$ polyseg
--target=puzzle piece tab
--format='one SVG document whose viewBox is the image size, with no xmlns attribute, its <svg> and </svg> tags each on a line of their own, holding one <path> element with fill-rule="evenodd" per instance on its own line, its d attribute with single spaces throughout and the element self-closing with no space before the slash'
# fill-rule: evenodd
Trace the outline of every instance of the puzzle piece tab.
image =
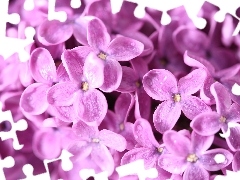
<svg viewBox="0 0 240 180">
<path fill-rule="evenodd" d="M 73 155 L 67 151 L 66 150 L 62 150 L 62 152 L 60 156 L 58 158 L 50 160 L 44 160 L 44 166 L 46 170 L 46 172 L 41 174 L 35 175 L 33 175 L 33 169 L 32 165 L 28 164 L 25 164 L 22 169 L 24 173 L 26 176 L 26 178 L 21 180 L 51 180 L 50 177 L 50 173 L 48 168 L 48 164 L 52 162 L 54 162 L 58 160 L 61 160 L 61 164 L 62 168 L 64 171 L 68 171 L 72 169 L 73 168 L 73 164 L 70 159 Z"/>
<path fill-rule="evenodd" d="M 1 131 L 0 132 L 0 137 L 3 141 L 9 139 L 13 139 L 13 148 L 16 150 L 20 150 L 23 146 L 24 145 L 20 145 L 17 136 L 16 131 L 23 131 L 27 129 L 28 125 L 26 121 L 27 120 L 22 119 L 16 122 L 13 121 L 13 117 L 12 116 L 11 111 L 4 111 L 0 110 L 0 123 L 4 121 L 9 121 L 11 124 L 11 130 L 7 132 Z"/>
<path fill-rule="evenodd" d="M 13 158 L 14 157 L 9 156 L 5 158 L 3 159 L 4 160 L 0 159 L 0 178 L 1 180 L 5 180 L 6 179 L 3 171 L 3 168 L 10 168 L 14 166 L 15 162 Z"/>
</svg>

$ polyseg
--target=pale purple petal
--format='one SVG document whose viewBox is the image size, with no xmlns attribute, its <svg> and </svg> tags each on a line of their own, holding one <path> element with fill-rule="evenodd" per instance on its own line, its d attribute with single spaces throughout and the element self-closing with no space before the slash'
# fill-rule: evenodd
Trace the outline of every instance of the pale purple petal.
<svg viewBox="0 0 240 180">
<path fill-rule="evenodd" d="M 33 77 L 37 82 L 48 83 L 52 83 L 56 78 L 56 67 L 52 58 L 51 54 L 46 49 L 42 48 L 36 48 L 31 54 L 29 65 L 30 65 L 30 71 Z"/>
<path fill-rule="evenodd" d="M 189 139 L 185 136 L 180 133 L 177 132 L 172 130 L 169 130 L 163 134 L 163 141 L 167 150 L 172 154 L 171 156 L 179 157 L 178 156 L 185 158 L 186 163 L 187 162 L 186 159 L 187 155 L 190 153 L 191 149 L 191 143 Z"/>
<path fill-rule="evenodd" d="M 213 95 L 215 99 L 216 103 L 216 108 L 218 113 L 224 115 L 225 115 L 227 110 L 230 108 L 231 104 L 231 99 L 230 94 L 226 88 L 221 83 L 217 82 L 216 81 L 213 85 L 212 83 L 211 89 L 210 87 L 211 92 Z"/>
<path fill-rule="evenodd" d="M 203 154 L 202 155 L 199 160 L 204 168 L 209 171 L 217 171 L 227 166 L 232 162 L 233 158 L 233 156 L 228 150 L 222 149 L 218 148 L 220 149 L 214 149 L 207 151 Z M 217 160 L 216 155 L 224 156 L 225 159 L 221 162 Z"/>
<path fill-rule="evenodd" d="M 233 103 L 230 107 L 226 115 L 225 114 L 227 121 L 228 122 L 240 122 L 240 107 L 237 103 Z"/>
<path fill-rule="evenodd" d="M 104 79 L 104 61 L 97 57 L 94 53 L 90 53 L 87 57 L 83 67 L 83 72 L 84 76 L 89 84 L 89 89 L 92 88 L 98 88 L 103 85 Z"/>
<path fill-rule="evenodd" d="M 237 172 L 238 171 L 240 170 L 240 151 L 237 151 L 234 156 L 233 158 L 232 165 L 233 171 Z"/>
<path fill-rule="evenodd" d="M 80 82 L 81 78 L 83 74 L 83 68 L 85 60 L 85 59 L 87 56 L 92 50 L 90 47 L 86 46 L 80 46 L 70 50 L 65 50 L 62 55 L 62 62 L 71 80 L 75 80 L 76 82 Z"/>
<path fill-rule="evenodd" d="M 78 93 L 78 97 L 76 97 L 76 101 L 74 103 L 74 107 L 76 111 L 78 116 L 85 122 L 89 125 L 94 125 L 92 124 L 98 125 L 101 123 L 105 116 L 107 112 L 108 106 L 107 101 L 103 93 L 96 89 L 92 89 L 82 93 Z"/>
<path fill-rule="evenodd" d="M 104 129 L 99 132 L 99 138 L 102 144 L 103 144 L 108 147 L 116 150 L 120 152 L 124 151 L 126 148 L 127 143 L 124 137 L 118 134 L 108 130 Z"/>
<path fill-rule="evenodd" d="M 139 78 L 135 72 L 132 68 L 126 66 L 122 66 L 122 74 L 123 72 L 122 77 L 121 83 L 120 85 L 116 91 L 118 91 L 124 93 L 128 93 L 133 92 L 137 90 L 137 83 Z"/>
<path fill-rule="evenodd" d="M 179 91 L 180 93 L 190 95 L 195 93 L 202 87 L 207 75 L 206 71 L 203 69 L 197 69 L 195 70 L 194 70 L 187 75 L 181 78 L 178 83 Z"/>
<path fill-rule="evenodd" d="M 230 134 L 229 138 L 226 138 L 226 141 L 230 149 L 234 151 L 240 150 L 240 127 L 231 127 L 230 130 Z"/>
<path fill-rule="evenodd" d="M 183 180 L 207 180 L 209 179 L 209 175 L 208 171 L 207 171 L 200 165 L 194 164 L 192 164 L 188 166 L 183 175 Z"/>
<path fill-rule="evenodd" d="M 175 103 L 171 101 L 164 101 L 158 106 L 153 115 L 153 119 L 154 125 L 157 131 L 163 134 L 165 132 L 173 128 L 178 120 L 181 114 L 181 107 L 180 103 Z"/>
<path fill-rule="evenodd" d="M 188 165 L 186 159 L 186 157 L 174 156 L 176 155 L 170 154 L 165 154 L 161 156 L 158 161 L 158 165 L 165 170 L 171 173 L 175 174 L 179 174 L 183 173 L 186 169 Z"/>
<path fill-rule="evenodd" d="M 51 128 L 43 130 L 37 131 L 34 135 L 32 149 L 33 147 L 33 151 L 36 156 L 42 159 L 52 159 L 56 158 L 60 155 L 61 149 L 61 140 L 57 133 Z"/>
<path fill-rule="evenodd" d="M 72 104 L 73 104 L 74 100 L 75 100 L 75 96 L 76 92 L 80 89 L 80 85 L 72 82 L 61 82 L 63 83 L 58 83 L 51 87 L 48 92 L 47 97 L 48 103 L 52 105 L 61 106 L 68 106 Z"/>
<path fill-rule="evenodd" d="M 105 92 L 111 92 L 117 89 L 119 86 L 121 82 L 122 76 L 122 68 L 118 61 L 112 60 L 106 60 L 104 70 L 104 82 L 100 89 Z"/>
<path fill-rule="evenodd" d="M 178 91 L 177 85 L 177 81 L 173 74 L 167 70 L 163 69 L 156 69 L 148 72 L 143 78 L 143 86 L 148 95 L 154 99 L 162 101 L 173 98 L 172 97 L 173 93 L 177 93 Z"/>
<path fill-rule="evenodd" d="M 139 106 L 139 110 L 141 117 L 145 119 L 149 119 L 151 112 L 151 97 L 149 96 L 148 95 L 144 89 L 142 88 L 141 88 L 137 90 L 137 94 Z"/>
<path fill-rule="evenodd" d="M 154 167 L 155 164 L 157 164 L 157 156 L 155 155 L 154 154 L 152 149 L 146 148 L 135 148 L 131 150 L 124 154 L 121 160 L 121 165 L 129 164 L 130 163 L 135 161 L 139 159 L 143 159 L 144 161 L 145 168 L 149 168 Z"/>
<path fill-rule="evenodd" d="M 68 74 L 65 68 L 62 63 L 58 66 L 57 71 L 57 81 L 59 82 L 63 82 L 70 81 L 69 75 Z"/>
<path fill-rule="evenodd" d="M 90 155 L 92 151 L 92 146 L 88 145 L 89 144 L 85 141 L 76 141 L 76 142 L 71 144 L 67 149 L 68 151 L 74 155 L 74 157 L 73 161 L 80 161 L 84 159 Z"/>
<path fill-rule="evenodd" d="M 69 105 L 71 106 L 50 106 L 53 108 L 54 114 L 55 116 L 65 122 L 73 122 L 81 120 L 79 118 L 79 116 L 78 118 L 75 112 L 75 110 L 73 106 L 74 105 Z"/>
<path fill-rule="evenodd" d="M 203 136 L 208 136 L 213 135 L 219 131 L 221 126 L 220 121 L 220 119 L 221 115 L 220 115 L 216 112 L 206 112 L 198 115 L 193 119 L 190 125 L 194 131 Z"/>
<path fill-rule="evenodd" d="M 119 95 L 115 103 L 114 110 L 116 114 L 119 118 L 119 120 L 120 118 L 122 123 L 125 119 L 126 119 L 129 112 L 133 105 L 134 101 L 134 100 L 133 96 L 127 93 L 123 93 Z"/>
<path fill-rule="evenodd" d="M 196 154 L 200 154 L 204 152 L 209 149 L 213 142 L 214 138 L 213 134 L 212 136 L 202 136 L 194 132 L 193 131 L 191 135 L 192 151 L 196 153 Z"/>
<path fill-rule="evenodd" d="M 47 92 L 49 89 L 50 88 L 49 85 L 44 84 L 40 83 L 34 83 L 29 86 L 24 90 L 20 99 L 20 106 L 22 110 L 30 114 L 34 115 L 38 115 L 42 113 L 47 110 L 49 103 L 48 105 L 47 98 Z"/>
<path fill-rule="evenodd" d="M 71 24 L 67 23 L 61 23 L 61 22 L 57 20 L 49 21 L 47 20 L 41 24 L 38 29 L 37 35 L 40 42 L 45 45 L 55 45 L 64 42 L 70 38 L 73 32 L 73 29 Z"/>
<path fill-rule="evenodd" d="M 181 52 L 183 55 L 186 50 L 187 50 L 192 53 L 200 55 L 205 55 L 205 51 L 207 47 L 208 40 L 206 35 L 202 32 L 196 29 L 191 29 L 188 27 L 180 26 L 173 34 L 173 40 L 174 44 L 180 53 Z"/>
<path fill-rule="evenodd" d="M 113 39 L 108 47 L 106 52 L 108 56 L 107 55 L 107 59 L 117 60 L 118 61 L 128 61 L 138 56 L 143 52 L 144 46 L 142 43 L 136 40 L 130 38 L 124 37 L 115 37 L 117 38 Z"/>
<path fill-rule="evenodd" d="M 200 99 L 198 97 L 192 96 L 187 96 L 189 97 L 185 97 L 184 100 L 180 101 L 182 108 L 182 110 L 186 117 L 190 119 L 191 120 L 199 114 L 205 112 L 211 112 L 211 108 L 207 105 Z"/>
<path fill-rule="evenodd" d="M 148 67 L 146 62 L 145 59 L 138 57 L 135 58 L 130 61 L 130 62 L 132 66 L 136 73 L 138 73 L 140 78 L 142 78 L 148 71 Z"/>
<path fill-rule="evenodd" d="M 73 124 L 72 128 L 74 132 L 79 138 L 84 140 L 88 140 L 92 138 L 97 138 L 99 133 L 98 130 L 97 126 L 89 126 L 85 123 L 81 121 L 78 122 L 74 124 Z"/>
<path fill-rule="evenodd" d="M 153 132 L 151 126 L 147 120 L 139 118 L 135 121 L 133 129 L 133 133 L 136 140 L 141 146 L 145 147 L 152 148 L 153 146 L 158 147 L 160 146 L 158 142 L 156 140 L 153 134 Z"/>
<path fill-rule="evenodd" d="M 109 35 L 105 26 L 101 20 L 97 18 L 95 18 L 88 23 L 87 32 L 87 36 L 88 44 L 92 47 L 99 50 L 103 50 L 104 51 L 110 42 L 110 35 Z"/>
<path fill-rule="evenodd" d="M 93 147 L 91 154 L 91 157 L 92 161 L 93 161 L 100 167 L 102 171 L 107 171 L 109 176 L 110 175 L 113 173 L 114 167 L 114 161 L 112 156 L 109 151 L 106 147 L 107 146 L 101 145 Z"/>
<path fill-rule="evenodd" d="M 84 45 L 88 45 L 87 36 L 87 28 L 88 18 L 85 18 L 85 16 L 80 16 L 79 18 L 75 19 L 75 21 L 73 25 L 73 34 L 76 39 L 80 44 Z"/>
</svg>

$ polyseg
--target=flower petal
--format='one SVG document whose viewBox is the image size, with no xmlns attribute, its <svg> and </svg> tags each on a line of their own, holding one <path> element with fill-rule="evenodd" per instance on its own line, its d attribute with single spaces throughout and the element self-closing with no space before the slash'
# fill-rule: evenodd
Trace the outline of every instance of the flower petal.
<svg viewBox="0 0 240 180">
<path fill-rule="evenodd" d="M 174 155 L 171 155 L 176 157 L 178 156 L 186 158 L 187 156 L 190 152 L 191 148 L 191 144 L 189 139 L 185 136 L 180 133 L 177 132 L 172 130 L 169 130 L 163 134 L 163 141 L 165 145 L 167 150 Z M 187 163 L 186 159 L 185 160 Z"/>
<path fill-rule="evenodd" d="M 172 154 L 165 154 L 161 156 L 158 160 L 158 165 L 165 170 L 171 173 L 176 174 L 180 174 L 184 172 L 187 167 L 187 165 L 188 165 L 185 157 L 176 156 Z"/>
<path fill-rule="evenodd" d="M 99 132 L 97 126 L 89 126 L 85 123 L 81 121 L 78 122 L 74 124 L 73 124 L 72 128 L 75 134 L 80 138 L 84 140 L 89 140 L 90 138 L 94 138 L 98 137 Z"/>
<path fill-rule="evenodd" d="M 205 112 L 211 112 L 211 108 L 207 105 L 200 99 L 198 97 L 192 96 L 187 96 L 189 97 L 185 97 L 183 101 L 180 101 L 182 108 L 182 110 L 186 117 L 190 119 L 191 120 L 199 114 Z"/>
<path fill-rule="evenodd" d="M 211 92 L 213 95 L 215 99 L 216 103 L 216 108 L 218 113 L 224 115 L 225 115 L 227 110 L 230 108 L 231 104 L 231 99 L 230 94 L 226 88 L 221 83 L 217 82 L 215 82 L 210 88 Z"/>
<path fill-rule="evenodd" d="M 208 136 L 213 135 L 219 131 L 220 129 L 220 121 L 219 121 L 221 116 L 216 112 L 206 112 L 198 115 L 193 119 L 190 125 L 193 129 L 194 131 L 203 136 Z"/>
<path fill-rule="evenodd" d="M 207 180 L 209 179 L 209 175 L 208 171 L 206 171 L 203 167 L 196 164 L 192 164 L 188 166 L 183 175 L 183 179 L 186 180 Z"/>
<path fill-rule="evenodd" d="M 204 152 L 208 149 L 209 149 L 213 142 L 214 138 L 213 134 L 212 136 L 202 136 L 194 132 L 192 132 L 191 137 L 192 148 L 192 152 L 194 152 L 198 154 L 200 154 Z"/>
<path fill-rule="evenodd" d="M 134 69 L 136 73 L 138 73 L 140 78 L 142 78 L 148 71 L 148 67 L 146 62 L 145 59 L 138 57 L 135 58 L 130 61 L 130 62 L 132 66 L 133 70 Z"/>
<path fill-rule="evenodd" d="M 181 94 L 185 94 L 190 95 L 195 93 L 202 87 L 207 76 L 207 74 L 205 70 L 203 69 L 195 69 L 197 70 L 193 70 L 192 72 L 185 76 L 180 79 L 178 83 L 179 91 Z"/>
<path fill-rule="evenodd" d="M 57 71 L 57 81 L 59 82 L 63 82 L 70 81 L 69 75 L 68 74 L 65 68 L 62 63 L 58 66 Z"/>
<path fill-rule="evenodd" d="M 100 19 L 96 18 L 94 18 L 88 23 L 87 32 L 87 36 L 88 44 L 92 47 L 96 49 L 102 50 L 104 51 L 110 42 L 110 35 L 109 35 L 107 30 L 104 24 Z"/>
<path fill-rule="evenodd" d="M 218 148 L 219 149 L 214 149 L 207 151 L 203 154 L 202 155 L 199 160 L 204 168 L 209 171 L 217 171 L 227 166 L 231 163 L 233 159 L 233 155 L 227 150 Z M 223 158 L 217 158 L 218 156 Z"/>
<path fill-rule="evenodd" d="M 73 107 L 73 105 L 69 105 L 71 106 L 50 106 L 52 107 L 54 112 L 54 116 L 55 116 L 65 122 L 73 122 L 78 121 L 80 120 L 78 116 L 77 118 L 75 111 Z"/>
<path fill-rule="evenodd" d="M 152 70 L 147 73 L 143 78 L 143 86 L 148 95 L 154 99 L 162 101 L 173 98 L 172 97 L 172 94 L 178 92 L 177 85 L 177 81 L 173 74 L 169 71 L 164 69 L 155 69 L 157 70 Z"/>
<path fill-rule="evenodd" d="M 47 110 L 49 103 L 48 105 L 47 98 L 47 92 L 50 87 L 48 85 L 40 83 L 34 83 L 29 86 L 24 90 L 20 99 L 20 106 L 22 110 L 32 115 L 38 115 L 42 113 Z"/>
<path fill-rule="evenodd" d="M 47 20 L 44 22 L 39 26 L 37 34 L 38 36 L 39 41 L 43 44 L 48 46 L 51 45 L 55 45 L 64 42 L 70 38 L 73 32 L 73 29 L 71 24 L 66 23 L 62 23 L 57 20 L 49 21 Z"/>
<path fill-rule="evenodd" d="M 30 71 L 35 81 L 36 80 L 37 82 L 48 83 L 52 83 L 56 78 L 56 67 L 52 57 L 50 53 L 46 49 L 42 48 L 36 48 L 31 54 L 30 60 L 29 63 L 30 67 Z"/>
<path fill-rule="evenodd" d="M 229 138 L 226 138 L 226 141 L 230 149 L 234 151 L 240 150 L 240 127 L 231 127 L 230 130 L 230 134 Z"/>
<path fill-rule="evenodd" d="M 145 168 L 151 168 L 155 166 L 157 159 L 158 156 L 154 155 L 152 150 L 148 148 L 135 148 L 129 151 L 124 154 L 121 160 L 121 165 L 129 164 L 130 163 L 140 159 L 143 159 L 144 161 Z"/>
<path fill-rule="evenodd" d="M 67 150 L 74 155 L 74 159 L 72 160 L 76 161 L 80 161 L 84 159 L 90 155 L 92 151 L 92 146 L 88 145 L 89 144 L 85 141 L 77 141 L 73 143 L 68 146 Z"/>
<path fill-rule="evenodd" d="M 89 90 L 83 93 L 78 93 L 78 98 L 77 96 L 75 103 L 74 101 L 74 106 L 78 116 L 86 123 L 89 125 L 99 125 L 102 121 L 106 115 L 108 107 L 107 101 L 103 93 L 101 92 L 96 89 L 91 89 L 93 90 Z"/>
<path fill-rule="evenodd" d="M 47 97 L 48 103 L 52 105 L 61 106 L 67 106 L 72 105 L 75 99 L 75 95 L 80 88 L 78 84 L 70 82 L 61 82 L 63 83 L 58 83 L 51 87 L 48 92 Z"/>
<path fill-rule="evenodd" d="M 83 68 L 83 72 L 84 76 L 89 84 L 89 88 L 98 88 L 103 84 L 104 80 L 104 62 L 93 53 L 90 53 L 87 57 L 84 64 Z"/>
<path fill-rule="evenodd" d="M 65 68 L 71 80 L 73 80 L 79 83 L 83 74 L 83 68 L 85 60 L 85 59 L 87 56 L 92 50 L 90 47 L 86 46 L 80 46 L 73 49 L 64 51 L 61 57 L 63 65 Z"/>
<path fill-rule="evenodd" d="M 164 101 L 158 106 L 153 115 L 153 119 L 154 125 L 157 131 L 163 134 L 165 132 L 173 128 L 178 120 L 181 114 L 181 107 L 179 103 L 175 103 L 170 101 Z"/>
<path fill-rule="evenodd" d="M 138 98 L 137 98 L 136 102 L 138 99 L 139 107 L 140 116 L 145 119 L 149 119 L 151 112 L 151 97 L 149 96 L 148 95 L 144 89 L 143 88 L 139 88 L 137 91 L 137 93 L 136 93 Z"/>
<path fill-rule="evenodd" d="M 117 89 L 116 91 L 118 91 L 122 93 L 128 93 L 136 91 L 137 87 L 138 77 L 134 70 L 131 68 L 126 66 L 122 66 L 122 79 L 120 85 Z"/>
<path fill-rule="evenodd" d="M 233 158 L 232 165 L 233 171 L 237 172 L 238 171 L 240 170 L 240 151 L 237 151 L 234 156 Z"/>
<path fill-rule="evenodd" d="M 122 68 L 118 61 L 112 60 L 106 60 L 105 66 L 104 69 L 104 82 L 100 89 L 105 92 L 111 92 L 117 89 L 119 86 L 121 82 L 122 76 Z"/>
<path fill-rule="evenodd" d="M 108 56 L 107 55 L 107 59 L 110 59 L 120 61 L 128 61 L 138 56 L 143 52 L 144 46 L 142 43 L 136 40 L 130 38 L 124 37 L 115 37 L 117 38 L 113 39 L 108 47 L 107 52 L 106 52 Z"/>
<path fill-rule="evenodd" d="M 120 152 L 124 151 L 126 148 L 127 143 L 125 138 L 122 136 L 118 134 L 108 130 L 104 129 L 99 132 L 99 138 L 101 142 L 102 143 L 106 146 L 110 148 L 114 149 Z"/>
<path fill-rule="evenodd" d="M 35 155 L 40 158 L 43 159 L 52 159 L 56 158 L 60 155 L 61 149 L 61 140 L 56 132 L 51 128 L 47 128 L 47 129 L 44 130 L 44 129 L 37 131 L 34 135 L 32 148 Z"/>
<path fill-rule="evenodd" d="M 158 142 L 156 140 L 153 134 L 153 130 L 152 130 L 151 126 L 147 120 L 140 118 L 135 121 L 133 129 L 133 133 L 136 140 L 141 146 L 145 147 L 152 148 L 153 146 L 158 147 L 160 146 Z"/>
<path fill-rule="evenodd" d="M 109 176 L 110 175 L 113 173 L 114 169 L 114 161 L 112 156 L 109 151 L 106 147 L 107 146 L 102 145 L 98 145 L 100 146 L 93 147 L 91 154 L 91 157 L 94 162 L 100 167 L 102 171 L 107 171 Z"/>
</svg>

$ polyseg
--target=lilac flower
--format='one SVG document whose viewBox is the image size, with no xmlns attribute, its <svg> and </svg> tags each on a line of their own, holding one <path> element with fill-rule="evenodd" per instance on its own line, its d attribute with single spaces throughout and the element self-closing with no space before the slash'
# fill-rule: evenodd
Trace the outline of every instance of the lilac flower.
<svg viewBox="0 0 240 180">
<path fill-rule="evenodd" d="M 125 37 L 115 37 L 110 43 L 110 36 L 108 33 L 106 28 L 100 19 L 95 18 L 88 23 L 87 33 L 87 37 L 88 43 L 91 48 L 91 52 L 95 57 L 95 59 L 101 59 L 104 63 L 104 82 L 100 89 L 106 92 L 110 92 L 116 89 L 120 84 L 122 77 L 122 69 L 120 65 L 117 61 L 128 61 L 134 58 L 142 53 L 143 49 L 143 44 L 135 40 Z M 80 47 L 79 51 L 82 52 L 81 47 Z M 86 62 L 89 59 L 87 58 Z"/>
<path fill-rule="evenodd" d="M 240 122 L 240 106 L 235 103 L 232 104 L 230 95 L 226 88 L 221 84 L 217 82 L 215 82 L 211 87 L 211 91 L 215 99 L 216 103 L 216 111 L 203 113 L 195 117 L 191 123 L 191 126 L 196 133 L 201 134 L 199 135 L 206 136 L 213 135 L 219 131 L 221 129 L 225 133 L 228 129 L 229 123 L 235 123 Z M 231 127 L 230 130 L 230 137 L 226 138 L 228 145 L 231 150 L 235 151 L 240 149 L 240 142 L 238 137 L 240 136 L 239 131 L 239 127 Z"/>
<path fill-rule="evenodd" d="M 164 133 L 164 132 L 173 128 L 177 121 L 180 116 L 182 110 L 186 117 L 191 120 L 197 115 L 203 112 L 207 112 L 211 110 L 202 100 L 195 96 L 192 96 L 192 94 L 196 93 L 202 86 L 206 77 L 206 71 L 203 69 L 198 69 L 194 70 L 186 76 L 181 78 L 178 83 L 176 79 L 172 73 L 164 69 L 156 69 L 148 72 L 143 78 L 143 84 L 144 88 L 148 95 L 157 100 L 163 101 L 156 109 L 153 115 L 153 119 L 155 127 L 160 133 Z"/>
<path fill-rule="evenodd" d="M 133 130 L 134 136 L 139 145 L 139 146 L 129 151 L 123 155 L 121 162 L 122 165 L 127 164 L 134 161 L 138 159 L 142 159 L 144 160 L 145 168 L 157 168 L 158 172 L 158 177 L 160 178 L 167 179 L 170 177 L 170 173 L 167 172 L 160 168 L 159 168 L 157 163 L 159 158 L 165 153 L 165 149 L 164 144 L 159 144 L 154 137 L 151 126 L 150 125 L 145 119 L 139 119 L 138 118 L 134 124 Z"/>
<path fill-rule="evenodd" d="M 167 150 L 169 151 L 169 154 L 163 154 L 160 158 L 158 163 L 160 167 L 172 173 L 176 174 L 180 174 L 184 173 L 183 175 L 183 179 L 186 180 L 196 179 L 207 180 L 209 179 L 209 175 L 208 171 L 216 171 L 221 169 L 225 167 L 231 163 L 233 156 L 230 152 L 224 149 L 216 149 L 208 150 L 211 145 L 213 141 L 214 136 L 201 136 L 193 132 L 190 139 L 178 132 L 172 130 L 166 131 L 163 136 L 163 141 Z M 219 161 L 216 157 L 221 156 L 221 159 Z"/>
<path fill-rule="evenodd" d="M 240 151 L 237 151 L 234 155 L 232 163 L 232 167 L 233 171 L 237 172 L 238 171 L 240 170 Z"/>
<path fill-rule="evenodd" d="M 143 59 L 139 57 L 132 59 L 130 62 L 133 68 L 133 69 L 126 66 L 122 66 L 123 74 L 122 80 L 120 85 L 116 91 L 123 92 L 121 93 L 131 92 L 135 92 L 135 95 L 138 96 L 139 106 L 140 113 L 142 118 L 148 119 L 150 115 L 151 108 L 150 107 L 151 102 L 151 98 L 148 96 L 143 87 L 142 82 L 143 76 L 148 72 L 148 68 L 147 65 Z"/>
<path fill-rule="evenodd" d="M 134 99 L 132 95 L 126 93 L 120 94 L 115 103 L 114 110 L 114 112 L 110 110 L 108 110 L 106 115 L 103 121 L 100 126 L 100 128 L 105 128 L 121 135 L 125 138 L 127 142 L 127 146 L 126 149 L 130 150 L 131 148 L 132 150 L 136 143 L 136 142 L 133 136 L 133 125 L 131 122 L 127 122 L 128 117 L 131 109 L 132 109 L 134 103 Z"/>
<path fill-rule="evenodd" d="M 69 122 L 83 120 L 90 125 L 99 125 L 105 116 L 107 112 L 107 102 L 105 96 L 99 91 L 94 88 L 99 88 L 103 82 L 103 62 L 99 59 L 90 58 L 84 62 L 85 56 L 80 55 L 69 61 L 67 54 L 74 54 L 76 50 L 71 50 L 64 53 L 63 58 L 63 63 L 65 64 L 69 77 L 71 81 L 61 82 L 54 85 L 48 92 L 47 99 L 50 104 L 56 107 L 60 107 L 64 112 L 62 113 L 68 113 L 65 115 L 71 119 L 65 120 Z M 69 117 L 79 117 L 78 119 L 72 119 Z M 79 66 L 73 66 L 77 64 Z M 66 107 L 66 110 L 62 109 Z"/>
<path fill-rule="evenodd" d="M 121 152 L 125 150 L 126 148 L 126 142 L 125 138 L 120 135 L 108 130 L 104 129 L 100 131 L 98 129 L 96 126 L 89 126 L 83 122 L 81 121 L 80 121 L 72 126 L 73 130 L 78 137 L 77 141 L 71 145 L 69 146 L 68 151 L 72 153 L 74 156 L 74 160 L 83 160 L 89 156 L 91 157 L 91 161 L 101 168 L 102 171 L 107 171 L 109 175 L 111 175 L 114 169 L 114 162 L 112 156 L 109 151 L 107 147 L 114 149 Z"/>
<path fill-rule="evenodd" d="M 30 71 L 32 75 L 32 76 L 36 82 L 27 87 L 24 91 L 21 97 L 20 102 L 20 106 L 23 111 L 29 114 L 36 115 L 38 115 L 46 111 L 49 105 L 47 101 L 47 91 L 51 88 L 52 84 L 56 79 L 56 68 L 53 60 L 50 54 L 46 49 L 42 48 L 37 48 L 32 52 L 29 64 L 30 64 Z"/>
</svg>

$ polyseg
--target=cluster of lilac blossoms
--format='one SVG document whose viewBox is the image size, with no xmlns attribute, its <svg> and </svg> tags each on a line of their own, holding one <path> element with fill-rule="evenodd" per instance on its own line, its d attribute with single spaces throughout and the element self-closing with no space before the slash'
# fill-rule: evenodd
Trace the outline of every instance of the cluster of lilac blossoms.
<svg viewBox="0 0 240 180">
<path fill-rule="evenodd" d="M 110 0 L 83 0 L 81 7 L 76 9 L 71 8 L 69 0 L 56 0 L 56 11 L 64 10 L 69 15 L 65 23 L 57 20 L 48 21 L 47 16 L 48 0 L 43 0 L 41 4 L 34 0 L 35 5 L 33 10 L 27 11 L 23 9 L 24 0 L 10 1 L 9 11 L 20 13 L 21 21 L 19 26 L 7 26 L 7 35 L 14 37 L 23 37 L 23 27 L 31 26 L 37 29 L 33 44 L 25 49 L 31 54 L 28 62 L 20 62 L 17 53 L 6 59 L 0 58 L 0 100 L 3 104 L 3 110 L 11 110 L 15 122 L 23 118 L 28 121 L 28 130 L 18 133 L 19 142 L 25 147 L 17 152 L 13 149 L 11 141 L 1 141 L 0 155 L 2 159 L 8 156 L 13 156 L 16 162 L 15 166 L 4 171 L 7 179 L 11 180 L 26 178 L 21 169 L 26 162 L 34 166 L 34 175 L 45 172 L 42 160 L 57 158 L 63 149 L 67 150 L 72 153 L 73 170 L 63 171 L 59 162 L 55 162 L 49 166 L 51 179 L 57 179 L 76 180 L 81 179 L 79 173 L 83 169 L 94 169 L 97 174 L 105 170 L 111 180 L 119 179 L 115 168 L 143 158 L 145 169 L 156 168 L 158 175 L 157 180 L 171 179 L 178 180 L 206 180 L 213 179 L 218 175 L 226 175 L 227 170 L 240 171 L 240 97 L 232 94 L 231 89 L 234 83 L 240 84 L 240 36 L 229 36 L 236 24 L 232 17 L 227 17 L 223 23 L 216 23 L 213 16 L 218 10 L 209 4 L 205 4 L 200 15 L 208 21 L 208 26 L 202 30 L 197 29 L 187 15 L 184 9 L 178 8 L 170 11 L 172 22 L 168 25 L 164 26 L 160 24 L 161 12 L 146 8 L 146 14 L 144 18 L 138 20 L 133 14 L 136 5 L 125 1 L 119 13 L 112 14 Z M 0 127 L 0 131 L 9 131 L 8 122 L 4 121 Z M 137 175 L 132 175 L 121 179 L 138 179 Z M 229 135 L 224 138 L 219 135 Z"/>
</svg>

